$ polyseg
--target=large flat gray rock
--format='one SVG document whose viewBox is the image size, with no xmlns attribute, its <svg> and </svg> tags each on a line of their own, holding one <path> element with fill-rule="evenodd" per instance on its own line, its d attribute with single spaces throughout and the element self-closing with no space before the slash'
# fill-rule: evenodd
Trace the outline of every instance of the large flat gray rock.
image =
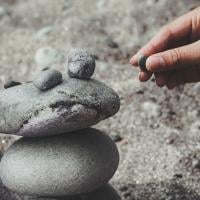
<svg viewBox="0 0 200 200">
<path fill-rule="evenodd" d="M 1 160 L 0 171 L 1 180 L 6 187 L 14 191 L 24 195 L 49 197 L 50 196 L 63 196 L 81 194 L 85 194 L 103 186 L 112 178 L 118 166 L 119 160 L 119 154 L 115 143 L 105 134 L 95 129 L 86 129 L 72 133 L 71 133 L 48 137 L 43 137 L 29 138 L 25 137 L 19 140 L 10 147 Z"/>
<path fill-rule="evenodd" d="M 24 84 L 3 90 L 0 94 L 0 132 L 5 133 L 31 137 L 38 136 L 46 136 L 69 132 L 89 127 L 115 114 L 119 110 L 120 104 L 119 97 L 113 90 L 102 83 L 95 80 L 84 80 L 69 78 L 50 90 L 45 91 L 41 91 L 31 83 Z"/>
</svg>

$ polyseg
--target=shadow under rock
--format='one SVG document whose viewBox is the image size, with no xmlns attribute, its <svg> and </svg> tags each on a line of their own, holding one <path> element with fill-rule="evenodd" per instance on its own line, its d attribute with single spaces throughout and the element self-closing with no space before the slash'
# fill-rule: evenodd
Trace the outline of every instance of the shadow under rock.
<svg viewBox="0 0 200 200">
<path fill-rule="evenodd" d="M 8 196 L 2 196 L 1 197 L 2 193 L 0 193 L 0 200 L 121 200 L 120 196 L 117 193 L 114 188 L 109 185 L 107 185 L 95 191 L 88 194 L 76 196 L 70 197 L 56 197 L 52 198 L 42 197 L 20 197 L 9 191 L 2 186 L 4 185 L 0 185 L 0 190 L 1 192 L 3 187 L 4 191 L 5 189 L 4 194 L 6 191 L 7 195 Z"/>
<path fill-rule="evenodd" d="M 187 180 L 181 181 L 180 181 L 176 179 L 174 179 L 164 182 L 155 182 L 144 184 L 138 184 L 140 185 L 134 184 L 130 184 L 124 185 L 119 188 L 120 191 L 121 189 L 121 196 L 126 200 L 200 200 L 200 195 L 195 191 L 185 186 Z"/>
</svg>

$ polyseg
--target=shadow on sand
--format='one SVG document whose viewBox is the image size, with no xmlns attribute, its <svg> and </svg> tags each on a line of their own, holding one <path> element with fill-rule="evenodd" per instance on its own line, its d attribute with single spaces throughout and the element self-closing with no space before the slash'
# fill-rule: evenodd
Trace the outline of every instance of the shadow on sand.
<svg viewBox="0 0 200 200">
<path fill-rule="evenodd" d="M 161 182 L 153 182 L 145 184 L 132 184 L 124 185 L 121 190 L 121 197 L 123 197 L 123 199 L 130 200 L 200 200 L 200 196 L 196 191 L 192 190 L 189 186 L 187 187 L 185 186 L 187 180 L 181 181 L 172 179 L 172 180 L 165 181 Z"/>
</svg>

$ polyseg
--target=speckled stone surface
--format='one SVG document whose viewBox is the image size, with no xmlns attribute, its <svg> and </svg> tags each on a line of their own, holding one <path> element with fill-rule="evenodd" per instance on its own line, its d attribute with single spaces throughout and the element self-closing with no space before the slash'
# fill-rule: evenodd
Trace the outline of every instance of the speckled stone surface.
<svg viewBox="0 0 200 200">
<path fill-rule="evenodd" d="M 4 185 L 14 191 L 25 195 L 38 196 L 62 196 L 80 194 L 84 194 L 94 190 L 102 186 L 108 182 L 114 174 L 118 166 L 119 160 L 119 154 L 115 144 L 107 135 L 100 131 L 95 129 L 86 129 L 77 132 L 55 136 L 39 138 L 23 138 L 14 143 L 4 155 L 0 164 L 0 173 L 1 179 Z"/>
<path fill-rule="evenodd" d="M 32 137 L 37 136 L 44 136 L 58 134 L 86 128 L 99 122 L 100 121 L 113 115 L 119 110 L 120 104 L 118 95 L 110 88 L 106 86 L 106 85 L 95 80 L 83 80 L 70 78 L 66 80 L 63 80 L 62 84 L 58 85 L 52 89 L 44 92 L 41 91 L 36 88 L 33 83 L 29 83 L 3 90 L 0 94 L 0 132 Z"/>
<path fill-rule="evenodd" d="M 71 50 L 70 54 L 68 56 L 68 75 L 73 78 L 88 79 L 93 75 L 95 68 L 96 62 L 95 64 L 95 59 L 94 55 L 91 55 L 87 50 L 79 49 L 73 49 L 75 50 Z"/>
<path fill-rule="evenodd" d="M 109 185 L 106 185 L 102 187 L 101 188 L 96 190 L 92 192 L 87 194 L 81 195 L 70 197 L 59 197 L 51 198 L 33 197 L 25 197 L 25 199 L 23 200 L 119 200 L 121 199 L 119 195 L 117 193 L 114 188 Z"/>
</svg>

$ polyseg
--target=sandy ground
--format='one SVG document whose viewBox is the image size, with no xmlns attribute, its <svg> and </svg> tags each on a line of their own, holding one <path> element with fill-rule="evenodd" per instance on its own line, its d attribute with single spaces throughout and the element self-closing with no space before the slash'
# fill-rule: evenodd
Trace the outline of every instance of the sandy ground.
<svg viewBox="0 0 200 200">
<path fill-rule="evenodd" d="M 0 88 L 6 79 L 11 78 L 18 81 L 26 81 L 34 79 L 41 68 L 35 61 L 35 56 L 38 49 L 48 46 L 55 48 L 59 55 L 54 60 L 50 66 L 66 73 L 65 64 L 65 58 L 69 50 L 73 47 L 87 48 L 95 54 L 98 60 L 95 78 L 106 83 L 117 91 L 121 99 L 121 108 L 119 113 L 111 119 L 102 122 L 96 126 L 110 135 L 115 140 L 120 139 L 117 143 L 120 152 L 121 160 L 119 168 L 111 183 L 124 200 L 200 200 L 200 167 L 198 161 L 200 157 L 200 84 L 193 84 L 182 86 L 170 91 L 156 87 L 153 79 L 144 85 L 137 81 L 137 71 L 128 64 L 129 57 L 134 53 L 157 32 L 159 28 L 171 20 L 200 5 L 200 0 L 97 0 L 11 0 L 0 0 Z M 0 142 L 0 148 L 2 154 L 16 138 L 11 136 L 2 135 Z M 17 195 L 13 194 L 2 186 L 0 192 L 0 200 L 13 200 L 22 199 Z"/>
</svg>

